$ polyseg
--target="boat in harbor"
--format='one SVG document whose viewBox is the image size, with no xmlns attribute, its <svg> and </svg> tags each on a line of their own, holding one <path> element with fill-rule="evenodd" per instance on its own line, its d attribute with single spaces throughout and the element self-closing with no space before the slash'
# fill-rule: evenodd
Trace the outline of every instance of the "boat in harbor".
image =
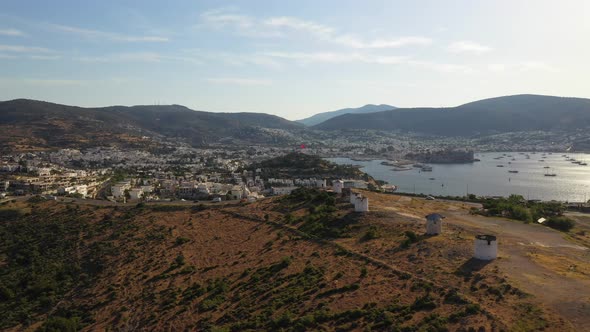
<svg viewBox="0 0 590 332">
<path fill-rule="evenodd" d="M 427 166 L 425 164 L 422 168 L 422 171 L 426 172 L 430 172 L 432 171 L 432 167 L 431 166 Z"/>
<path fill-rule="evenodd" d="M 525 156 L 518 153 L 509 153 L 518 160 L 509 165 L 510 157 L 497 160 L 492 159 L 502 154 L 497 152 L 487 152 L 476 155 L 482 162 L 473 164 L 439 164 L 414 161 L 405 165 L 411 171 L 393 171 L 393 167 L 379 165 L 384 159 L 374 161 L 369 164 L 361 163 L 366 167 L 362 170 L 370 173 L 373 177 L 399 185 L 397 192 L 420 193 L 440 195 L 463 196 L 466 192 L 478 195 L 497 194 L 506 197 L 515 192 L 533 199 L 569 201 L 582 201 L 584 193 L 589 194 L 587 182 L 590 177 L 590 153 L 564 154 L 579 161 L 586 162 L 588 166 L 580 166 L 565 161 L 565 157 L 555 152 L 543 162 L 537 162 L 542 157 L 540 152 L 531 156 L 530 160 L 525 160 Z M 412 166 L 417 163 L 432 166 L 432 172 L 424 172 L 420 169 Z M 334 158 L 335 162 L 345 165 L 354 164 L 350 159 Z M 518 173 L 508 172 L 516 169 Z M 397 159 L 390 157 L 390 161 Z M 495 167 L 502 164 L 504 167 Z M 444 188 L 440 186 L 444 182 Z"/>
<path fill-rule="evenodd" d="M 504 167 L 504 165 L 496 165 L 496 167 Z"/>
<path fill-rule="evenodd" d="M 507 172 L 512 173 L 517 173 L 520 171 L 516 170 L 510 170 Z"/>
</svg>

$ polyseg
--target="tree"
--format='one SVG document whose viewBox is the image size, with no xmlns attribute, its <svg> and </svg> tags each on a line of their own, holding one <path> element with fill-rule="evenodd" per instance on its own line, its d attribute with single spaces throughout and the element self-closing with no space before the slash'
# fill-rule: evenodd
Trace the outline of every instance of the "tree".
<svg viewBox="0 0 590 332">
<path fill-rule="evenodd" d="M 517 205 L 514 205 L 510 206 L 510 213 L 512 218 L 523 221 L 528 222 L 532 221 L 532 217 L 530 211 L 527 209 L 521 206 Z"/>
<path fill-rule="evenodd" d="M 550 217 L 544 224 L 548 226 L 549 227 L 562 231 L 567 232 L 572 229 L 575 225 L 575 221 L 572 220 L 566 217 Z"/>
</svg>

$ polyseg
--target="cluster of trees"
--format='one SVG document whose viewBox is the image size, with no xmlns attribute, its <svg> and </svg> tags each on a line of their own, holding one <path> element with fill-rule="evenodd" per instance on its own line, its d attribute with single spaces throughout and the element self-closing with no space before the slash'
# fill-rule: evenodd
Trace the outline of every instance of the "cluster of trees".
<svg viewBox="0 0 590 332">
<path fill-rule="evenodd" d="M 563 231 L 570 231 L 575 225 L 574 221 L 564 216 L 565 207 L 562 203 L 556 202 L 540 202 L 528 201 L 519 195 L 511 195 L 507 198 L 494 198 L 486 199 L 482 202 L 484 211 L 481 213 L 487 216 L 500 216 L 523 221 L 527 223 L 539 220 L 541 217 L 546 219 L 543 225 Z"/>
<path fill-rule="evenodd" d="M 346 178 L 355 179 L 368 178 L 368 176 L 356 168 L 348 165 L 339 165 L 325 160 L 320 157 L 297 152 L 289 154 L 257 163 L 248 167 L 249 170 L 262 169 L 264 178 L 277 177 L 294 177 L 303 178 L 307 177 L 334 178 Z"/>
<path fill-rule="evenodd" d="M 284 198 L 284 205 L 290 210 L 296 210 L 305 207 L 309 213 L 299 218 L 293 218 L 292 213 L 287 213 L 285 220 L 287 223 L 298 224 L 298 229 L 310 235 L 321 238 L 335 238 L 342 237 L 346 229 L 345 223 L 340 222 L 335 213 L 337 211 L 336 206 L 336 200 L 333 194 L 315 189 L 299 188 Z"/>
<path fill-rule="evenodd" d="M 0 254 L 5 262 L 0 273 L 0 312 L 4 313 L 0 319 L 0 329 L 9 328 L 19 323 L 26 326 L 34 322 L 38 314 L 46 313 L 52 308 L 70 291 L 78 286 L 90 283 L 98 272 L 89 255 L 98 253 L 91 249 L 85 251 L 89 256 L 75 254 L 81 245 L 80 234 L 90 231 L 90 225 L 74 208 L 52 216 L 48 211 L 35 207 L 29 214 L 15 209 L 1 208 L 0 227 Z M 78 326 L 83 317 L 64 314 L 63 317 L 53 317 L 40 331 L 68 331 L 73 326 Z M 102 264 L 100 258 L 94 258 L 95 263 Z M 58 326 L 70 326 L 59 330 Z"/>
</svg>

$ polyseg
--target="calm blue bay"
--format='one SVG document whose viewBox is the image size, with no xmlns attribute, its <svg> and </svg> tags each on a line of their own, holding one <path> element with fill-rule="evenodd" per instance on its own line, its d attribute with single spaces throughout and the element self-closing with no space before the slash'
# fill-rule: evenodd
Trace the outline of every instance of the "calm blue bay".
<svg viewBox="0 0 590 332">
<path fill-rule="evenodd" d="M 556 200 L 574 202 L 580 202 L 590 199 L 590 166 L 577 165 L 567 160 L 562 153 L 530 153 L 505 152 L 501 153 L 479 153 L 474 156 L 482 161 L 469 164 L 427 164 L 432 167 L 432 172 L 424 172 L 417 168 L 405 171 L 393 171 L 393 167 L 380 164 L 384 160 L 360 161 L 355 161 L 348 158 L 330 158 L 326 159 L 339 164 L 350 164 L 362 166 L 362 170 L 377 179 L 385 181 L 398 187 L 398 192 L 461 196 L 467 193 L 482 196 L 507 196 L 511 194 L 519 194 L 529 199 Z M 590 154 L 566 153 L 567 157 L 590 163 Z M 553 173 L 557 176 L 544 176 Z M 519 171 L 512 174 L 508 171 Z"/>
</svg>

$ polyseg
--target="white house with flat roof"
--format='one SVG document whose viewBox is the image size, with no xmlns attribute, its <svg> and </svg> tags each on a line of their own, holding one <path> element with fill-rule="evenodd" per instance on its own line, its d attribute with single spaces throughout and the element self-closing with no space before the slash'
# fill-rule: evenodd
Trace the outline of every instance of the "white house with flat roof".
<svg viewBox="0 0 590 332">
<path fill-rule="evenodd" d="M 138 200 L 142 198 L 144 194 L 143 190 L 140 188 L 134 188 L 129 190 L 129 194 L 130 200 Z"/>
</svg>

